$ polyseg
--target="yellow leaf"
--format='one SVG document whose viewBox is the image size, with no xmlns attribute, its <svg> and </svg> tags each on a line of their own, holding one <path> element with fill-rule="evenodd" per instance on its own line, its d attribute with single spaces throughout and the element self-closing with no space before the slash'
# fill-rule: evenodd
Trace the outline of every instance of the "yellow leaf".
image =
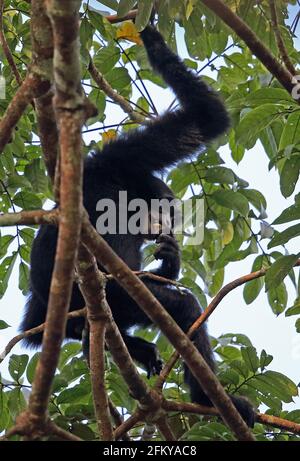
<svg viewBox="0 0 300 461">
<path fill-rule="evenodd" d="M 131 21 L 126 21 L 121 24 L 121 25 L 117 30 L 117 38 L 120 39 L 125 39 L 133 42 L 141 46 L 142 42 L 142 41 L 134 23 Z"/>
<path fill-rule="evenodd" d="M 109 130 L 108 130 L 102 134 L 102 138 L 103 144 L 105 144 L 115 139 L 117 134 L 116 130 L 111 129 Z"/>
<path fill-rule="evenodd" d="M 232 241 L 234 234 L 234 230 L 233 226 L 231 222 L 228 222 L 223 229 L 222 242 L 225 246 L 226 245 Z"/>
<path fill-rule="evenodd" d="M 196 3 L 195 0 L 187 0 L 186 8 L 185 13 L 186 19 L 188 20 L 193 10 Z"/>
</svg>

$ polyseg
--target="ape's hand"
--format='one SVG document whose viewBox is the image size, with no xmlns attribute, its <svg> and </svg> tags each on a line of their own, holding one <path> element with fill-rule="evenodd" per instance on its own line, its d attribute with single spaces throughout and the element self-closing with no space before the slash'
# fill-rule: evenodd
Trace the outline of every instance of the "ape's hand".
<svg viewBox="0 0 300 461">
<path fill-rule="evenodd" d="M 162 264 L 161 268 L 156 271 L 157 275 L 160 275 L 167 278 L 174 279 L 178 278 L 180 267 L 180 251 L 178 243 L 173 235 L 160 234 L 156 241 L 158 246 L 154 253 L 154 257 L 158 260 L 162 260 Z"/>
</svg>

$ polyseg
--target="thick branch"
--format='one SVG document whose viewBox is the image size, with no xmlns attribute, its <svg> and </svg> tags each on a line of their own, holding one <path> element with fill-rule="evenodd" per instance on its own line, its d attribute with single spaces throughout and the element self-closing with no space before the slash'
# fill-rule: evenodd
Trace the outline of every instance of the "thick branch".
<svg viewBox="0 0 300 461">
<path fill-rule="evenodd" d="M 122 17 L 120 17 L 116 14 L 107 16 L 105 18 L 112 24 L 122 22 L 129 20 L 135 19 L 136 16 L 138 11 L 136 8 L 135 10 L 131 10 L 128 14 Z"/>
<path fill-rule="evenodd" d="M 81 226 L 82 200 L 82 164 L 81 141 L 81 129 L 84 119 L 84 99 L 80 89 L 80 62 L 78 32 L 80 0 L 74 0 L 70 1 L 46 0 L 47 10 L 53 29 L 55 47 L 54 52 L 54 62 L 56 91 L 55 106 L 58 118 L 60 134 L 60 146 L 62 169 L 61 177 L 60 204 L 61 221 L 59 227 L 56 255 L 50 290 L 45 329 L 43 337 L 43 346 L 41 356 L 37 366 L 32 392 L 29 402 L 29 412 L 41 419 L 45 419 L 53 379 L 59 356 L 62 341 L 64 336 L 73 282 L 73 272 L 76 259 Z"/>
<path fill-rule="evenodd" d="M 280 429 L 289 431 L 295 434 L 299 434 L 300 436 L 300 424 L 295 422 L 291 421 L 285 419 L 270 415 L 258 413 L 256 417 L 256 421 L 262 424 L 278 428 Z"/>
<path fill-rule="evenodd" d="M 40 96 L 48 90 L 50 85 L 48 81 L 43 81 L 39 76 L 29 73 L 22 84 L 18 89 L 7 109 L 0 122 L 0 153 L 2 152 L 6 145 L 11 139 L 14 127 L 15 127 L 27 107 L 34 98 Z"/>
<path fill-rule="evenodd" d="M 164 400 L 162 406 L 167 411 L 174 411 L 191 413 L 203 415 L 220 416 L 215 408 L 203 406 L 198 404 L 190 403 L 184 403 L 167 400 Z M 298 423 L 274 416 L 260 413 L 256 413 L 256 422 L 291 432 L 295 434 L 300 434 L 300 424 Z"/>
<path fill-rule="evenodd" d="M 274 0 L 269 0 L 272 23 L 276 39 L 278 49 L 281 56 L 283 62 L 288 70 L 292 75 L 296 75 L 296 70 L 291 60 L 290 59 L 285 45 L 280 31 L 280 26 L 278 22 L 278 18 L 276 5 Z"/>
<path fill-rule="evenodd" d="M 100 306 L 106 317 L 111 320 L 107 322 L 106 331 L 106 342 L 115 362 L 119 368 L 122 375 L 129 388 L 130 394 L 143 405 L 150 406 L 154 403 L 148 386 L 140 376 L 123 340 L 117 326 L 111 316 L 110 309 L 104 296 L 103 290 L 94 258 L 90 256 L 85 255 L 84 278 L 85 283 L 83 293 L 86 303 L 93 305 L 99 310 Z M 83 271 L 83 267 L 81 267 L 80 271 Z"/>
<path fill-rule="evenodd" d="M 281 65 L 264 44 L 259 40 L 257 36 L 245 22 L 240 18 L 221 0 L 201 0 L 202 2 L 228 25 L 246 44 L 253 53 L 269 71 L 273 75 L 290 94 L 294 88 L 292 80 L 293 75 Z"/>
<path fill-rule="evenodd" d="M 221 385 L 203 358 L 193 344 L 186 336 L 168 313 L 163 308 L 153 295 L 139 279 L 130 270 L 122 260 L 118 257 L 104 240 L 85 218 L 82 234 L 83 241 L 107 271 L 111 273 L 120 284 L 167 337 L 172 344 L 179 352 L 190 369 L 210 399 L 220 412 L 224 420 L 232 430 L 239 440 L 254 440 L 253 436 Z"/>
<path fill-rule="evenodd" d="M 166 416 L 162 416 L 156 423 L 157 427 L 162 436 L 163 436 L 164 440 L 169 441 L 176 441 L 176 438 L 172 431 L 172 430 L 169 425 Z"/>
<path fill-rule="evenodd" d="M 33 225 L 48 224 L 57 225 L 59 216 L 58 208 L 50 211 L 42 210 L 25 211 L 14 213 L 10 213 L 0 214 L 0 226 L 28 225 L 29 226 Z"/>
<path fill-rule="evenodd" d="M 58 138 L 58 133 L 54 110 L 52 102 L 53 97 L 53 93 L 51 90 L 41 97 L 35 100 L 36 113 L 37 113 L 38 128 L 40 140 L 47 171 L 53 183 L 55 177 L 56 163 L 58 156 L 59 149 Z"/>
<path fill-rule="evenodd" d="M 113 432 L 110 417 L 109 402 L 105 386 L 105 333 L 106 325 L 111 319 L 110 311 L 106 303 L 105 292 L 105 279 L 96 269 L 96 264 L 93 257 L 83 245 L 80 245 L 78 255 L 77 271 L 80 279 L 80 288 L 85 300 L 87 309 L 87 317 L 89 324 L 90 335 L 89 346 L 89 356 L 93 396 L 94 406 L 99 432 L 102 441 L 109 441 L 113 440 Z"/>
</svg>

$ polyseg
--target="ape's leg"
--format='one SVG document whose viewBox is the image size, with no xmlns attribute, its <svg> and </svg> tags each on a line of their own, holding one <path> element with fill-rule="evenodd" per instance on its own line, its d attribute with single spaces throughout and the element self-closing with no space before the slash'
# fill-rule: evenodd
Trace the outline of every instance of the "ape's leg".
<svg viewBox="0 0 300 461">
<path fill-rule="evenodd" d="M 145 280 L 145 283 L 185 333 L 197 318 L 201 313 L 201 309 L 197 300 L 191 293 L 187 292 L 181 293 L 177 290 L 154 282 Z M 192 338 L 193 342 L 211 369 L 215 372 L 215 363 L 208 335 L 205 326 L 201 326 L 194 334 Z M 188 368 L 185 365 L 185 381 L 190 387 L 192 401 L 201 404 L 211 406 L 211 402 L 204 392 L 201 387 Z M 230 395 L 234 404 L 248 425 L 252 427 L 254 425 L 255 417 L 254 409 L 248 400 L 242 397 Z"/>
<path fill-rule="evenodd" d="M 159 374 L 162 368 L 163 363 L 161 359 L 156 345 L 141 338 L 137 337 L 131 336 L 125 333 L 122 333 L 124 341 L 132 358 L 142 365 L 146 369 L 148 380 L 151 376 Z"/>
</svg>

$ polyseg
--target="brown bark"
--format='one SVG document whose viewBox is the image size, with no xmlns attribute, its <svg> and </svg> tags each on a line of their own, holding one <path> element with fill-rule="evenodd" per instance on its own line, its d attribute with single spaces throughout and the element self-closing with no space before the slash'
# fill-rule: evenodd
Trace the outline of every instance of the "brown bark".
<svg viewBox="0 0 300 461">
<path fill-rule="evenodd" d="M 54 37 L 54 74 L 56 87 L 55 108 L 57 115 L 60 133 L 60 147 L 62 167 L 60 197 L 60 221 L 54 269 L 51 283 L 46 322 L 43 338 L 43 344 L 41 356 L 36 369 L 32 392 L 29 402 L 29 413 L 41 420 L 46 419 L 48 401 L 50 396 L 53 377 L 58 362 L 61 345 L 64 336 L 73 282 L 73 274 L 81 228 L 82 202 L 82 164 L 81 141 L 81 127 L 84 120 L 84 101 L 80 88 L 80 63 L 78 33 L 80 0 L 67 1 L 50 0 L 46 2 L 47 10 L 52 25 Z"/>
<path fill-rule="evenodd" d="M 222 415 L 222 417 L 239 440 L 254 440 L 253 436 L 221 385 L 203 358 L 193 344 L 182 331 L 176 323 L 164 309 L 142 282 L 134 275 L 126 265 L 113 251 L 109 246 L 90 224 L 85 219 L 82 231 L 82 235 L 83 241 L 105 269 L 113 275 L 118 282 L 138 304 L 142 309 L 161 330 L 180 354 L 212 402 Z"/>
</svg>

